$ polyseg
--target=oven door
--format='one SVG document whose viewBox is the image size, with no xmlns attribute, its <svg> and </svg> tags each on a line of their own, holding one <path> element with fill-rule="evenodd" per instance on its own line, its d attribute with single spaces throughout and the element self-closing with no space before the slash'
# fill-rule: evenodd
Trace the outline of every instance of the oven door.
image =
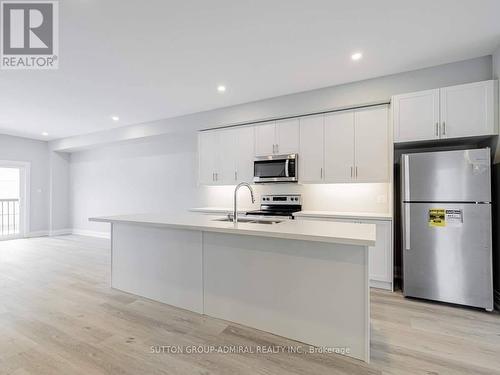
<svg viewBox="0 0 500 375">
<path fill-rule="evenodd" d="M 277 155 L 256 158 L 254 162 L 254 182 L 257 183 L 291 182 L 297 182 L 297 154 L 292 154 L 290 155 L 283 155 L 275 156 Z"/>
</svg>

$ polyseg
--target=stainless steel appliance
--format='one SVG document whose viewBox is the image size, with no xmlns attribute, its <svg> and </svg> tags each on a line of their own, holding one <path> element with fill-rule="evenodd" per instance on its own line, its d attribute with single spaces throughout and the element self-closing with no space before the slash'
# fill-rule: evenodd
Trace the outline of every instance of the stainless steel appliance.
<svg viewBox="0 0 500 375">
<path fill-rule="evenodd" d="M 403 242 L 403 265 L 404 295 L 409 296 L 485 308 L 490 311 L 493 309 L 491 200 L 490 148 L 453 151 L 433 152 L 402 155 L 401 171 Z"/>
<path fill-rule="evenodd" d="M 262 217 L 268 219 L 274 218 L 282 220 L 287 219 L 293 219 L 293 213 L 298 212 L 302 210 L 302 203 L 300 195 L 263 195 L 261 198 L 260 210 L 250 211 L 246 213 L 247 216 L 256 217 Z"/>
<path fill-rule="evenodd" d="M 273 155 L 261 157 L 257 157 L 254 162 L 254 183 L 267 183 L 290 182 L 298 182 L 298 158 L 297 154 L 289 154 L 287 155 Z"/>
</svg>

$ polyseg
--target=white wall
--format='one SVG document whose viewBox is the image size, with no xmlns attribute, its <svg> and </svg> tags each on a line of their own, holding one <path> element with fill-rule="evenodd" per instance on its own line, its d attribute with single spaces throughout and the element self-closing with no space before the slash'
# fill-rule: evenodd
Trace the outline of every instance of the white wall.
<svg viewBox="0 0 500 375">
<path fill-rule="evenodd" d="M 49 228 L 49 234 L 54 235 L 67 233 L 71 232 L 70 199 L 69 195 L 70 191 L 69 185 L 70 181 L 70 154 L 49 151 L 49 213 L 50 217 Z"/>
<path fill-rule="evenodd" d="M 35 234 L 45 234 L 49 226 L 49 206 L 48 202 L 49 186 L 49 175 L 48 146 L 47 142 L 34 140 L 23 138 L 4 135 L 0 135 L 0 160 L 19 161 L 29 162 L 31 164 L 30 189 L 30 233 Z"/>
<path fill-rule="evenodd" d="M 124 213 L 169 211 L 204 205 L 231 205 L 231 187 L 196 187 L 197 165 L 196 144 L 196 130 L 226 124 L 252 121 L 289 114 L 297 114 L 374 102 L 387 101 L 394 94 L 491 79 L 492 75 L 492 57 L 488 56 L 476 59 L 344 85 L 317 90 L 166 120 L 52 142 L 52 148 L 69 150 L 84 147 L 95 148 L 73 153 L 71 157 L 70 178 L 72 221 L 73 228 L 83 231 L 103 232 L 108 230 L 107 225 L 88 222 L 88 217 Z M 355 185 L 277 186 L 258 187 L 258 193 L 271 192 L 285 193 L 299 191 L 304 195 L 305 209 L 325 209 L 347 211 L 366 210 L 379 212 L 387 210 L 387 184 L 359 184 Z M 248 207 L 248 195 L 242 192 L 240 205 Z M 136 140 L 101 146 L 119 139 L 136 139 Z"/>
</svg>

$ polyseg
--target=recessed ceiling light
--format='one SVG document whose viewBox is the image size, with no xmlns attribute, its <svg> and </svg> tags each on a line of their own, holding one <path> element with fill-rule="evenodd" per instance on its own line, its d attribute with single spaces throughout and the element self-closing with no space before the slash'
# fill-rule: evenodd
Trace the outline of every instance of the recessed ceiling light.
<svg viewBox="0 0 500 375">
<path fill-rule="evenodd" d="M 351 55 L 351 59 L 354 61 L 356 61 L 360 60 L 363 56 L 361 52 L 357 52 Z"/>
<path fill-rule="evenodd" d="M 223 93 L 226 91 L 226 87 L 223 85 L 219 85 L 217 88 L 218 92 Z"/>
<path fill-rule="evenodd" d="M 115 116 L 111 116 L 111 119 L 116 122 L 117 121 L 121 120 L 120 119 L 119 117 L 114 115 Z"/>
<path fill-rule="evenodd" d="M 41 133 L 42 136 L 48 136 L 49 134 L 49 133 L 44 131 L 44 132 Z"/>
</svg>

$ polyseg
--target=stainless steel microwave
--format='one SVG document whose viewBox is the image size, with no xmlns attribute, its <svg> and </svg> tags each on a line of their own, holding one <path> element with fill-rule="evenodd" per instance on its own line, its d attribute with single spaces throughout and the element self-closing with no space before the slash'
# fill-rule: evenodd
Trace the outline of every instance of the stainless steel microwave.
<svg viewBox="0 0 500 375">
<path fill-rule="evenodd" d="M 259 157 L 254 160 L 254 177 L 253 181 L 256 183 L 268 183 L 291 182 L 298 182 L 298 154 L 289 154 L 287 155 L 274 155 Z"/>
</svg>

